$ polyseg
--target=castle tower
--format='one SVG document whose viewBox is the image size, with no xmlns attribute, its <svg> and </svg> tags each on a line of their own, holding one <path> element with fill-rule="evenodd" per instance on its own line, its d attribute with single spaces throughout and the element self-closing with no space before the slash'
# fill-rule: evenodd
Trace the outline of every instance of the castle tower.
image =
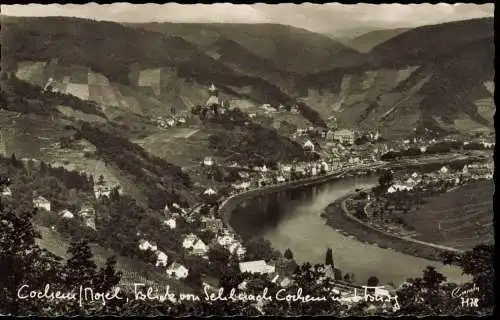
<svg viewBox="0 0 500 320">
<path fill-rule="evenodd" d="M 213 83 L 212 83 L 208 90 L 209 96 L 208 100 L 207 101 L 206 106 L 209 107 L 216 105 L 219 105 L 218 90 Z"/>
</svg>

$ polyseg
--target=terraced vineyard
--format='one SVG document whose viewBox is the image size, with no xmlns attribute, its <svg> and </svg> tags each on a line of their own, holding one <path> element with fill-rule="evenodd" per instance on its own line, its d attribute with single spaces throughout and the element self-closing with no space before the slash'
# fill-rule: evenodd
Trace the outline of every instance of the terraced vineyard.
<svg viewBox="0 0 500 320">
<path fill-rule="evenodd" d="M 480 243 L 491 243 L 494 241 L 493 230 L 493 203 L 492 203 L 494 187 L 492 181 L 483 181 L 464 186 L 439 196 L 427 199 L 428 202 L 423 205 L 417 210 L 411 211 L 404 219 L 415 228 L 419 235 L 416 239 L 444 245 L 459 249 L 469 249 Z"/>
</svg>

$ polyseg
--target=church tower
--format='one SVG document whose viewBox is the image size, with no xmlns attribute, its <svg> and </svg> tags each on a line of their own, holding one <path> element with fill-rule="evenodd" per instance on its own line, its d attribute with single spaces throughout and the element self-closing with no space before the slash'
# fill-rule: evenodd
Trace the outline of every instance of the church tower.
<svg viewBox="0 0 500 320">
<path fill-rule="evenodd" d="M 218 90 L 213 83 L 212 83 L 208 90 L 209 96 L 209 97 L 206 104 L 207 107 L 211 107 L 215 105 L 219 105 Z"/>
</svg>

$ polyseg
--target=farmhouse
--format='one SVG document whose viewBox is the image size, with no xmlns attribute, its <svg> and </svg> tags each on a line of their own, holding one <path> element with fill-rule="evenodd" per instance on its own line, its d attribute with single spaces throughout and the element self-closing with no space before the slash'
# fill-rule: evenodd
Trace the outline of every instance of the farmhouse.
<svg viewBox="0 0 500 320">
<path fill-rule="evenodd" d="M 337 130 L 334 134 L 334 140 L 336 140 L 340 142 L 340 143 L 347 144 L 351 145 L 354 144 L 355 137 L 355 133 L 353 131 L 345 129 L 340 129 L 342 130 Z"/>
</svg>

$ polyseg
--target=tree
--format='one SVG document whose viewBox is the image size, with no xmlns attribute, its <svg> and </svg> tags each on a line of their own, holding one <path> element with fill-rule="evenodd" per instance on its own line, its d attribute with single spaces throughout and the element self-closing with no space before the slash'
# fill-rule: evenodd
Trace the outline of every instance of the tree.
<svg viewBox="0 0 500 320">
<path fill-rule="evenodd" d="M 274 249 L 269 241 L 261 238 L 256 238 L 251 240 L 245 244 L 246 250 L 247 248 L 246 256 L 248 260 L 260 260 L 262 259 L 268 261 L 277 258 L 281 256 L 280 252 Z"/>
<path fill-rule="evenodd" d="M 326 265 L 331 265 L 333 269 L 334 267 L 333 253 L 331 248 L 328 248 L 326 253 L 325 262 Z"/>
<path fill-rule="evenodd" d="M 288 248 L 284 253 L 284 257 L 290 260 L 294 259 L 293 258 L 293 254 L 292 251 Z"/>
<path fill-rule="evenodd" d="M 379 179 L 379 184 L 381 187 L 388 188 L 392 183 L 393 179 L 393 175 L 391 171 L 389 170 L 385 170 L 380 174 Z"/>
<path fill-rule="evenodd" d="M 207 254 L 208 257 L 210 262 L 215 266 L 219 276 L 220 275 L 223 274 L 227 268 L 227 265 L 229 261 L 230 256 L 230 252 L 225 248 L 217 244 L 217 245 L 214 246 L 210 248 Z"/>
<path fill-rule="evenodd" d="M 93 255 L 87 241 L 85 240 L 76 240 L 78 241 L 73 241 L 68 249 L 68 253 L 72 256 L 67 261 L 65 268 L 66 277 L 64 278 L 67 285 L 76 287 L 81 285 L 87 287 L 95 288 L 96 286 L 97 267 L 93 260 Z"/>
<path fill-rule="evenodd" d="M 103 186 L 104 188 L 105 182 L 103 175 L 100 175 L 98 179 L 97 185 L 102 188 Z"/>
<path fill-rule="evenodd" d="M 116 257 L 112 256 L 107 259 L 105 267 L 101 268 L 97 276 L 99 281 L 98 282 L 100 292 L 107 292 L 113 288 L 114 286 L 118 285 L 121 279 L 122 273 L 115 270 L 117 261 L 116 262 Z"/>
<path fill-rule="evenodd" d="M 335 268 L 334 271 L 334 276 L 335 280 L 342 280 L 342 273 L 340 269 Z"/>
<path fill-rule="evenodd" d="M 117 186 L 115 187 L 113 187 L 110 193 L 110 195 L 109 199 L 114 202 L 115 202 L 119 201 L 120 197 L 119 188 L 121 187 Z"/>
<path fill-rule="evenodd" d="M 378 285 L 379 283 L 379 279 L 375 276 L 370 276 L 367 281 L 367 286 L 374 287 Z"/>
<path fill-rule="evenodd" d="M 346 282 L 350 282 L 351 280 L 349 273 L 346 273 L 344 276 L 344 281 Z"/>
</svg>

